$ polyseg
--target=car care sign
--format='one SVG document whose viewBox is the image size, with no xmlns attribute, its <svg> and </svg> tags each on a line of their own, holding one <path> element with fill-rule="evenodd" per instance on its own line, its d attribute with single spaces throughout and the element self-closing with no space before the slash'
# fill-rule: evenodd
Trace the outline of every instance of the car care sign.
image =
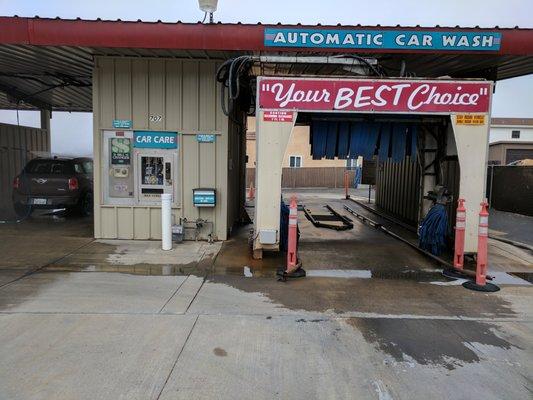
<svg viewBox="0 0 533 400">
<path fill-rule="evenodd" d="M 263 115 L 263 121 L 274 122 L 293 122 L 294 114 L 294 112 L 290 111 L 265 111 Z"/>
<path fill-rule="evenodd" d="M 485 113 L 489 111 L 492 86 L 491 82 L 481 81 L 398 80 L 372 79 L 340 79 L 282 78 L 259 77 L 258 82 L 258 105 L 263 109 L 312 111 L 410 113 L 420 114 L 429 113 Z"/>
<path fill-rule="evenodd" d="M 134 131 L 134 147 L 139 148 L 146 148 L 169 149 L 177 149 L 177 133 L 175 132 L 144 131 Z"/>
</svg>

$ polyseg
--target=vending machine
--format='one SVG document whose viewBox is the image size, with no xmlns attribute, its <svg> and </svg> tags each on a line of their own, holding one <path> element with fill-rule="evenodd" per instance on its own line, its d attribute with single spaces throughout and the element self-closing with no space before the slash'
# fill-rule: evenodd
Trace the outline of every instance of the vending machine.
<svg viewBox="0 0 533 400">
<path fill-rule="evenodd" d="M 160 198 L 162 193 L 168 193 L 173 195 L 174 203 L 177 196 L 176 185 L 175 186 L 176 175 L 175 171 L 177 163 L 177 153 L 166 150 L 159 150 L 139 149 L 135 148 L 135 153 L 137 169 L 137 198 L 139 204 L 160 204 Z"/>
<path fill-rule="evenodd" d="M 155 204 L 159 205 L 161 201 L 161 194 L 165 193 L 172 194 L 173 204 L 176 205 L 178 198 L 178 185 L 179 181 L 177 171 L 178 161 L 178 136 L 176 132 L 142 131 L 134 131 L 134 149 L 136 176 L 135 185 L 137 202 L 141 205 L 151 205 Z"/>
</svg>

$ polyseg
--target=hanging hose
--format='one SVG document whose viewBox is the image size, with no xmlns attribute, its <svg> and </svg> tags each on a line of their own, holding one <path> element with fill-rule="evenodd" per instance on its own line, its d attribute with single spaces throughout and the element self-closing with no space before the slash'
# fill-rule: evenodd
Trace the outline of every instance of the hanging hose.
<svg viewBox="0 0 533 400">
<path fill-rule="evenodd" d="M 445 252 L 448 234 L 448 218 L 445 206 L 444 204 L 436 203 L 431 208 L 425 218 L 421 221 L 419 229 L 419 246 L 420 248 L 429 252 L 434 255 L 439 255 Z"/>
<path fill-rule="evenodd" d="M 234 102 L 236 102 L 241 94 L 241 78 L 246 75 L 251 66 L 253 61 L 252 56 L 240 56 L 226 61 L 218 68 L 216 75 L 216 80 L 222 85 L 221 96 L 221 106 L 225 115 L 229 117 L 233 110 L 234 106 Z M 228 93 L 226 98 L 226 89 Z"/>
</svg>

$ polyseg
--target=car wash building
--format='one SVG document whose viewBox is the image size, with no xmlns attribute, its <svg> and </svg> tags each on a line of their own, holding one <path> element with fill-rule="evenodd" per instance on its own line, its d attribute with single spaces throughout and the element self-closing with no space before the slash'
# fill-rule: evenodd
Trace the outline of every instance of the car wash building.
<svg viewBox="0 0 533 400">
<path fill-rule="evenodd" d="M 310 125 L 312 134 L 311 143 L 313 158 L 378 158 L 376 205 L 414 226 L 427 214 L 431 201 L 423 197 L 445 185 L 453 199 L 464 198 L 471 206 L 467 216 L 466 252 L 476 252 L 478 205 L 484 197 L 491 101 L 496 81 L 533 73 L 533 29 L 483 28 L 322 26 L 101 21 L 6 17 L 0 19 L 0 107 L 6 109 L 27 109 L 53 111 L 84 111 L 93 113 L 94 141 L 94 233 L 97 238 L 132 239 L 157 239 L 161 237 L 161 193 L 171 193 L 173 221 L 190 227 L 190 238 L 225 240 L 244 213 L 246 116 L 256 115 L 257 161 L 253 248 L 257 258 L 266 250 L 279 250 L 280 235 L 281 168 L 286 146 L 295 125 Z"/>
</svg>

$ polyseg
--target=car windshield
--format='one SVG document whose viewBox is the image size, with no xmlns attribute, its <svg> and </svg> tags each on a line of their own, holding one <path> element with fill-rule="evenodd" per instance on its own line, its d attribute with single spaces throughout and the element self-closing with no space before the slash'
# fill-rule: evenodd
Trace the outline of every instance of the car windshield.
<svg viewBox="0 0 533 400">
<path fill-rule="evenodd" d="M 55 160 L 32 160 L 27 166 L 25 170 L 26 173 L 37 174 L 69 174 L 73 173 L 72 166 L 67 161 Z"/>
</svg>

